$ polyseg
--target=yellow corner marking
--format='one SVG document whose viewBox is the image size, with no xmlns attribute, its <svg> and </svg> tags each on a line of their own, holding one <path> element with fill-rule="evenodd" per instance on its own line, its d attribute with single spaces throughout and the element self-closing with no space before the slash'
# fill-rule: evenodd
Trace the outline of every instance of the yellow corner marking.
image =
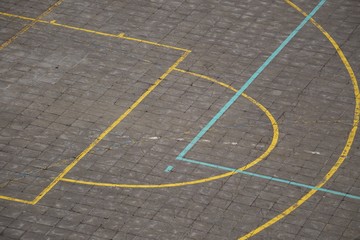
<svg viewBox="0 0 360 240">
<path fill-rule="evenodd" d="M 62 178 L 61 181 L 79 184 L 107 187 L 135 188 L 161 188 L 178 187 L 182 186 L 198 184 L 212 181 L 231 176 L 236 174 L 239 172 L 228 172 L 226 173 L 206 178 L 191 181 L 174 183 L 158 184 L 124 184 L 110 183 L 106 183 L 87 181 L 78 180 L 66 178 Z M 266 158 L 271 152 L 275 147 L 278 141 L 279 133 L 278 125 L 275 119 L 269 111 L 262 105 L 254 99 L 247 95 L 243 93 L 242 96 L 249 100 L 249 101 L 253 103 L 264 112 L 269 119 L 272 125 L 273 129 L 273 137 L 271 142 L 269 146 L 266 151 L 253 161 L 242 167 L 237 169 L 243 171 L 248 169 Z M 174 68 L 174 70 L 211 81 L 229 89 L 235 92 L 238 91 L 231 86 L 217 80 L 201 74 L 196 73 L 183 70 L 182 69 Z"/>
<path fill-rule="evenodd" d="M 33 22 L 16 34 L 16 37 L 14 37 L 9 40 L 2 45 L 1 44 L 0 50 L 8 45 L 12 42 L 21 34 L 25 32 L 36 23 L 50 24 L 50 25 L 94 34 L 101 35 L 101 36 L 119 38 L 131 41 L 134 41 L 142 43 L 175 50 L 183 51 L 183 53 L 179 59 L 141 96 L 137 101 L 132 104 L 128 110 L 124 113 L 114 122 L 95 140 L 82 152 L 75 158 L 73 162 L 64 169 L 42 192 L 32 201 L 14 198 L 6 196 L 0 195 L 0 199 L 2 199 L 19 202 L 30 204 L 35 204 L 39 201 L 62 179 L 84 156 L 99 142 L 131 112 L 150 92 L 154 90 L 156 86 L 170 74 L 186 57 L 192 51 L 190 50 L 176 47 L 168 45 L 140 39 L 127 37 L 126 38 L 125 33 L 115 34 L 111 34 L 92 30 L 83 28 L 80 28 L 64 24 L 60 24 L 55 21 L 57 20 L 47 21 L 39 19 L 50 13 L 53 9 L 61 4 L 64 0 L 59 0 L 54 4 L 46 11 L 37 18 L 33 18 L 2 12 L 0 14 L 1 15 L 8 17 L 16 18 Z"/>
<path fill-rule="evenodd" d="M 64 1 L 65 0 L 59 0 L 52 5 L 44 12 L 42 14 L 35 18 L 29 18 L 6 13 L 0 13 L 4 16 L 12 17 L 16 16 L 21 19 L 31 21 L 31 22 L 19 31 L 9 39 L 0 45 L 0 50 L 4 49 L 6 47 L 19 37 L 21 35 L 26 32 L 37 23 L 40 22 L 44 22 L 41 20 L 40 19 L 46 16 L 50 13 Z"/>
<path fill-rule="evenodd" d="M 353 126 L 350 132 L 344 148 L 340 156 L 336 162 L 325 176 L 315 187 L 320 188 L 332 177 L 342 164 L 345 160 L 349 152 L 354 141 L 358 126 L 359 122 L 360 114 L 360 100 L 359 89 L 358 85 L 357 80 L 351 66 L 337 42 L 332 38 L 330 34 L 323 29 L 323 27 L 312 18 L 310 20 L 312 24 L 318 28 L 322 33 L 330 42 L 333 46 L 337 52 L 347 70 L 352 82 L 354 90 L 355 100 L 355 110 L 354 115 Z M 272 219 L 243 236 L 238 239 L 243 240 L 248 239 L 264 230 L 277 222 L 291 213 L 299 207 L 315 194 L 318 190 L 312 189 L 294 204 L 288 208 Z M 289 5 L 301 13 L 306 17 L 307 15 L 303 10 L 289 0 L 285 0 Z"/>
<path fill-rule="evenodd" d="M 0 195 L 0 199 L 2 199 L 30 204 L 35 204 L 43 198 L 77 163 L 99 142 L 117 125 L 156 87 L 168 75 L 175 69 L 178 64 L 184 60 L 189 53 L 191 53 L 191 50 L 176 47 L 168 45 L 140 39 L 127 37 L 126 38 L 125 33 L 115 34 L 111 34 L 92 30 L 83 28 L 80 28 L 64 24 L 60 24 L 55 21 L 57 20 L 47 21 L 40 19 L 50 13 L 53 9 L 61 4 L 64 0 L 59 0 L 37 18 L 33 18 L 2 12 L 0 12 L 0 15 L 8 17 L 16 18 L 32 22 L 21 30 L 14 36 L 6 42 L 0 46 L 0 50 L 7 46 L 12 42 L 20 35 L 28 30 L 37 23 L 49 24 L 53 26 L 61 27 L 74 30 L 79 31 L 95 34 L 107 37 L 121 38 L 126 40 L 138 42 L 180 51 L 184 52 L 180 58 L 146 91 L 137 101 L 133 103 L 129 109 L 123 114 L 111 125 L 95 140 L 81 153 L 75 158 L 73 162 L 64 169 L 40 194 L 32 201 L 14 198 L 6 196 Z"/>
<path fill-rule="evenodd" d="M 12 43 L 14 41 L 22 34 L 26 32 L 37 23 L 39 22 L 43 22 L 42 18 L 46 16 L 50 13 L 64 1 L 62 0 L 58 0 L 58 1 L 51 5 L 47 10 L 37 17 L 35 18 L 29 18 L 21 16 L 17 16 L 17 18 L 24 20 L 31 21 L 31 23 L 30 23 L 23 28 L 9 39 L 5 42 L 0 45 L 0 50 L 4 49 L 6 47 Z M 32 201 L 25 200 L 11 197 L 2 195 L 0 195 L 0 199 L 2 199 L 17 202 L 28 204 L 32 204 Z M 0 13 L 1 15 L 9 17 L 13 17 L 16 15 L 5 13 Z"/>
<path fill-rule="evenodd" d="M 35 204 L 43 198 L 62 178 L 91 150 L 110 132 L 121 122 L 151 93 L 170 73 L 185 59 L 189 52 L 184 52 L 178 60 L 160 77 L 131 105 L 128 109 L 105 130 L 85 149 L 57 176 L 36 198 L 32 202 L 32 204 Z"/>
<path fill-rule="evenodd" d="M 97 31 L 89 29 L 82 28 L 69 25 L 57 23 L 54 19 L 53 21 L 47 22 L 45 21 L 41 23 L 49 24 L 54 26 L 61 27 L 73 30 L 89 33 L 103 36 L 108 37 L 110 37 L 119 38 L 119 34 L 114 34 L 102 32 Z"/>
<path fill-rule="evenodd" d="M 45 24 L 49 24 L 54 26 L 61 27 L 78 31 L 90 33 L 99 35 L 109 37 L 119 38 L 131 41 L 133 41 L 165 48 L 181 51 L 186 52 L 191 52 L 191 50 L 168 45 L 166 44 L 161 44 L 156 42 L 130 37 L 125 36 L 125 33 L 115 34 L 108 33 L 87 29 L 73 26 L 64 24 L 57 23 L 56 20 L 48 21 L 41 20 L 36 18 L 31 18 L 14 14 L 4 13 L 6 12 L 0 12 L 0 15 L 16 18 L 29 21 L 33 21 Z M 64 0 L 59 0 L 62 1 Z"/>
<path fill-rule="evenodd" d="M 2 199 L 10 201 L 22 203 L 27 204 L 31 204 L 31 205 L 33 204 L 32 201 L 25 200 L 11 197 L 0 195 L 0 199 Z"/>
</svg>

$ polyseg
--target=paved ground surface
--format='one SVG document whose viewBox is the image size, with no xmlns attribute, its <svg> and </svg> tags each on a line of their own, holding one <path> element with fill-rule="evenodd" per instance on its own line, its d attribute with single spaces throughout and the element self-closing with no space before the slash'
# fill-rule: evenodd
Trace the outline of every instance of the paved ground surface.
<svg viewBox="0 0 360 240">
<path fill-rule="evenodd" d="M 320 1 L 298 0 L 291 2 L 276 0 L 151 0 L 59 0 L 1 0 L 0 5 L 0 90 L 0 239 L 132 239 L 288 239 L 360 239 L 360 135 L 356 133 L 359 120 L 360 100 L 356 77 L 360 77 L 360 0 L 327 0 L 314 15 L 316 22 L 308 21 L 282 50 L 266 66 L 238 99 L 230 100 L 234 95 L 276 50 L 304 19 L 300 9 L 309 14 Z M 186 152 L 182 151 L 200 131 L 204 134 Z M 217 115 L 227 102 L 232 104 L 224 114 Z M 202 130 L 211 119 L 219 119 L 208 129 Z"/>
</svg>

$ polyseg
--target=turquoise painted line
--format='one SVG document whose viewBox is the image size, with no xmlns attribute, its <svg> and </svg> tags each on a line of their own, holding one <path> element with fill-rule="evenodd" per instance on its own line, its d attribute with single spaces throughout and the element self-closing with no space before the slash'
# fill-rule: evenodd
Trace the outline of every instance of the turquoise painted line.
<svg viewBox="0 0 360 240">
<path fill-rule="evenodd" d="M 192 148 L 203 136 L 215 123 L 230 107 L 241 95 L 252 83 L 263 71 L 273 60 L 281 51 L 294 37 L 315 14 L 327 0 L 321 0 L 315 8 L 311 12 L 288 36 L 279 46 L 266 60 L 257 70 L 246 82 L 233 96 L 219 111 L 201 130 L 185 148 L 181 152 L 176 159 L 179 160 L 187 154 Z"/>
<path fill-rule="evenodd" d="M 174 167 L 169 165 L 168 167 L 167 165 L 167 169 L 166 167 L 165 172 L 171 172 L 172 171 Z"/>
<path fill-rule="evenodd" d="M 259 178 L 264 179 L 271 181 L 278 182 L 290 185 L 309 189 L 313 189 L 319 191 L 349 198 L 353 199 L 360 200 L 360 196 L 350 194 L 332 190 L 324 188 L 319 188 L 314 186 L 296 182 L 288 180 L 275 177 L 273 177 L 261 174 L 254 173 L 237 169 L 209 163 L 190 159 L 184 158 L 179 159 L 179 160 L 199 165 L 218 169 L 226 171 L 235 172 L 246 175 Z"/>
</svg>

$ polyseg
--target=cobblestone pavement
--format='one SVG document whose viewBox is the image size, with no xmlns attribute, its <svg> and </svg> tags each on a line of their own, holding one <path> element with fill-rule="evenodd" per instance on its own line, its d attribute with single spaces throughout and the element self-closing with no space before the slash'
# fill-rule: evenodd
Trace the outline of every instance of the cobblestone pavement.
<svg viewBox="0 0 360 240">
<path fill-rule="evenodd" d="M 220 239 L 296 239 L 351 240 L 360 239 L 360 135 L 356 133 L 359 122 L 360 98 L 357 80 L 360 75 L 360 0 L 295 0 L 291 2 L 287 0 L 166 0 L 1 0 L 0 8 L 0 239 L 57 239 L 92 240 L 115 239 L 128 240 L 151 239 L 205 240 Z"/>
</svg>

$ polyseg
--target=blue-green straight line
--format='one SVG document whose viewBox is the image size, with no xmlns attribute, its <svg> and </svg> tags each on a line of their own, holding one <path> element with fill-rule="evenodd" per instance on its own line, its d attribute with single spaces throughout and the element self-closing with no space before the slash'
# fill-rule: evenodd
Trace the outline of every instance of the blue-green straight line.
<svg viewBox="0 0 360 240">
<path fill-rule="evenodd" d="M 319 191 L 332 194 L 350 198 L 358 200 L 360 200 L 360 196 L 358 196 L 350 194 L 337 191 L 331 190 L 324 188 L 319 188 L 315 186 L 305 184 L 292 181 L 275 177 L 273 177 L 261 174 L 254 173 L 237 169 L 209 163 L 190 159 L 184 158 L 182 158 L 178 160 L 204 166 L 223 170 L 232 172 L 236 172 L 242 174 L 268 180 L 287 184 L 291 185 Z"/>
<path fill-rule="evenodd" d="M 233 96 L 219 111 L 201 130 L 193 139 L 182 151 L 178 156 L 177 159 L 185 156 L 192 148 L 203 136 L 215 123 L 230 107 L 239 97 L 250 85 L 259 75 L 272 61 L 281 51 L 293 38 L 303 27 L 315 14 L 326 1 L 327 0 L 321 0 L 319 3 L 311 12 L 290 34 L 280 45 L 266 60 L 257 70 L 246 82 Z"/>
</svg>

